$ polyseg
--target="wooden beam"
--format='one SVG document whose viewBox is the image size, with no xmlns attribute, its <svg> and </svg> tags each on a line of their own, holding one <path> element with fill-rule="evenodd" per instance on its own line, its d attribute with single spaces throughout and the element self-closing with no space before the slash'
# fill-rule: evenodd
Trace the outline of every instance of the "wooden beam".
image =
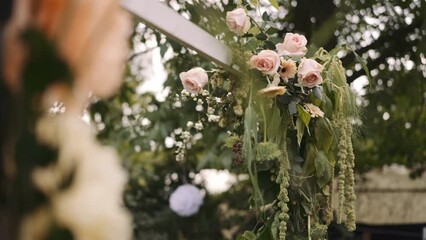
<svg viewBox="0 0 426 240">
<path fill-rule="evenodd" d="M 220 66 L 233 71 L 237 70 L 237 68 L 232 66 L 232 55 L 230 49 L 225 45 L 198 26 L 183 17 L 165 4 L 160 2 L 157 0 L 122 0 L 121 5 L 131 13 L 139 18 L 146 25 L 162 33 L 168 37 L 179 42 L 184 46 L 194 50 L 205 58 L 214 62 Z"/>
</svg>

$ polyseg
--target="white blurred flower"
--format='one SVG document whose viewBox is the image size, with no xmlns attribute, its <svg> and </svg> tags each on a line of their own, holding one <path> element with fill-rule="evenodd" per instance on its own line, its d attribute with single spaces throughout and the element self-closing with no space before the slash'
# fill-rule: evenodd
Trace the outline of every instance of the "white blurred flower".
<svg viewBox="0 0 426 240">
<path fill-rule="evenodd" d="M 208 96 L 209 94 L 210 93 L 206 90 L 203 90 L 202 92 L 202 96 Z"/>
<path fill-rule="evenodd" d="M 195 125 L 194 124 L 192 121 L 188 121 L 187 123 L 187 127 L 190 128 L 191 128 Z"/>
<path fill-rule="evenodd" d="M 203 125 L 199 120 L 196 124 L 195 122 L 195 129 L 199 131 L 203 130 Z"/>
<path fill-rule="evenodd" d="M 174 212 L 180 216 L 185 217 L 193 215 L 198 212 L 200 207 L 203 203 L 203 196 L 198 188 L 190 184 L 185 184 L 178 187 L 171 195 L 169 199 L 169 206 Z"/>
<path fill-rule="evenodd" d="M 36 127 L 37 138 L 42 142 L 58 149 L 58 162 L 47 167 L 35 169 L 32 174 L 32 178 L 36 186 L 49 197 L 53 211 L 53 218 L 60 224 L 69 228 L 77 239 L 105 240 L 126 239 L 131 239 L 131 218 L 128 212 L 123 208 L 122 193 L 127 180 L 126 172 L 121 166 L 119 157 L 113 148 L 103 146 L 96 140 L 95 135 L 91 128 L 78 117 L 66 112 L 55 117 L 45 116 L 40 119 Z M 61 191 L 60 183 L 73 172 L 73 180 L 69 188 Z M 74 137 L 78 135 L 78 142 Z"/>
<path fill-rule="evenodd" d="M 208 121 L 211 122 L 218 122 L 220 119 L 221 118 L 217 115 L 208 115 Z"/>
<path fill-rule="evenodd" d="M 208 107 L 207 112 L 209 114 L 214 114 L 214 109 L 212 107 Z"/>
</svg>

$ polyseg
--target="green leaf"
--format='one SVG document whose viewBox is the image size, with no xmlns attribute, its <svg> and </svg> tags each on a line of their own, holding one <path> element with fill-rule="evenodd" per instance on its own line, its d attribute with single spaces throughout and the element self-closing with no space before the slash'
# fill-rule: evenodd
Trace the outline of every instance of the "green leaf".
<svg viewBox="0 0 426 240">
<path fill-rule="evenodd" d="M 245 49 L 250 50 L 255 50 L 257 46 L 257 42 L 255 38 L 250 38 L 252 39 L 249 39 L 245 45 L 247 48 Z"/>
<path fill-rule="evenodd" d="M 322 188 L 329 183 L 332 173 L 332 167 L 329 161 L 323 151 L 319 151 L 316 158 L 315 159 L 314 164 L 315 162 L 315 169 L 317 177 L 317 183 L 320 188 Z"/>
<path fill-rule="evenodd" d="M 267 41 L 269 40 L 265 41 L 264 42 L 264 47 L 271 50 L 275 50 L 276 46 L 275 45 L 272 41 Z"/>
<path fill-rule="evenodd" d="M 273 7 L 277 9 L 278 10 L 279 9 L 279 5 L 277 0 L 269 0 L 269 1 Z"/>
<path fill-rule="evenodd" d="M 280 128 L 282 128 L 281 121 L 282 120 L 281 117 L 280 110 L 276 107 L 274 107 L 273 110 L 271 118 L 268 125 L 268 132 L 269 140 L 273 142 L 276 142 L 279 138 L 280 134 L 285 130 Z"/>
<path fill-rule="evenodd" d="M 259 34 L 261 32 L 259 28 L 260 27 L 255 26 L 253 27 L 249 30 L 249 33 L 253 35 L 253 36 Z"/>
<path fill-rule="evenodd" d="M 259 4 L 258 0 L 250 0 L 250 3 L 257 7 L 258 7 Z"/>
<path fill-rule="evenodd" d="M 321 100 L 322 100 L 323 96 L 323 95 L 322 91 L 320 87 L 317 87 L 313 88 L 312 92 L 315 97 Z"/>
<path fill-rule="evenodd" d="M 242 34 L 241 38 L 247 38 L 255 36 L 251 33 L 247 33 L 243 35 Z"/>
<path fill-rule="evenodd" d="M 305 176 L 311 175 L 311 174 L 315 172 L 316 169 L 315 164 L 315 160 L 317 156 L 318 152 L 317 148 L 312 144 L 308 144 L 307 146 L 305 159 L 303 167 L 303 171 Z"/>
<path fill-rule="evenodd" d="M 266 30 L 266 34 L 271 35 L 276 33 L 279 31 L 275 28 L 271 27 Z M 281 38 L 280 41 L 282 40 Z"/>
<path fill-rule="evenodd" d="M 269 16 L 267 12 L 265 11 L 262 15 L 263 22 L 264 21 L 269 21 Z"/>
<path fill-rule="evenodd" d="M 288 110 L 290 115 L 295 115 L 297 112 L 297 107 L 295 102 L 293 101 L 291 101 L 288 106 Z"/>
<path fill-rule="evenodd" d="M 256 235 L 251 231 L 245 231 L 243 234 L 243 235 L 238 236 L 236 240 L 256 240 Z"/>
<path fill-rule="evenodd" d="M 257 34 L 256 37 L 257 39 L 262 41 L 267 39 L 269 37 L 267 35 L 261 32 L 262 33 Z"/>
<path fill-rule="evenodd" d="M 302 139 L 304 134 L 305 126 L 302 120 L 300 119 L 302 118 L 298 118 L 296 122 L 297 138 L 298 145 L 300 146 Z"/>
<path fill-rule="evenodd" d="M 315 122 L 315 127 L 314 129 L 316 142 L 319 149 L 328 152 L 329 150 L 332 146 L 334 138 L 331 123 L 327 118 L 318 118 Z"/>
<path fill-rule="evenodd" d="M 309 125 L 310 119 L 311 121 L 311 117 L 310 115 L 301 105 L 297 104 L 297 109 L 299 116 L 302 120 L 306 127 L 310 126 Z"/>
<path fill-rule="evenodd" d="M 253 195 L 252 195 L 255 205 L 256 209 L 262 205 L 263 201 L 262 197 L 258 183 L 257 174 L 253 169 L 254 162 L 254 148 L 257 143 L 257 117 L 256 112 L 250 105 L 245 109 L 244 124 L 243 147 L 243 156 L 246 161 L 248 171 L 253 188 Z"/>
<path fill-rule="evenodd" d="M 164 44 L 160 46 L 160 54 L 163 58 L 164 56 L 164 55 L 168 49 L 168 46 Z"/>
</svg>

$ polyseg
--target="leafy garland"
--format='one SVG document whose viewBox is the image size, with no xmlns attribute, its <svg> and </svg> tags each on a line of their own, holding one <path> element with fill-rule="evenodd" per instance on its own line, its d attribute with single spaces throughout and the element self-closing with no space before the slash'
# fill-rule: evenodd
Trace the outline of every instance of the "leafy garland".
<svg viewBox="0 0 426 240">
<path fill-rule="evenodd" d="M 180 78 L 185 89 L 175 97 L 176 103 L 186 103 L 192 99 L 198 105 L 197 111 L 206 116 L 200 118 L 197 124 L 203 126 L 216 124 L 227 129 L 229 136 L 226 146 L 231 147 L 235 155 L 234 166 L 245 165 L 253 187 L 253 193 L 250 202 L 258 217 L 258 224 L 253 231 L 247 231 L 237 239 L 256 239 L 262 237 L 268 239 L 281 239 L 303 237 L 318 239 L 326 239 L 327 227 L 333 219 L 333 182 L 336 169 L 338 170 L 338 188 L 339 198 L 337 216 L 338 224 L 346 219 L 346 227 L 351 231 L 355 230 L 354 191 L 354 172 L 355 158 L 352 145 L 353 126 L 352 121 L 359 118 L 360 110 L 346 81 L 345 70 L 336 54 L 347 47 L 339 47 L 329 52 L 321 48 L 309 59 L 305 58 L 307 40 L 302 35 L 290 33 L 286 35 L 283 43 L 277 43 L 274 29 L 266 24 L 259 24 L 247 15 L 245 9 L 239 8 L 227 13 L 227 23 L 230 30 L 237 34 L 236 41 L 227 42 L 233 51 L 234 61 L 239 70 L 238 75 L 217 68 L 209 72 L 211 76 L 208 83 L 207 72 L 200 68 L 195 68 L 180 74 Z M 267 202 L 263 196 L 265 189 L 258 181 L 258 172 L 269 171 L 271 178 L 278 186 L 277 198 L 271 202 Z M 177 161 L 184 160 L 186 146 L 191 142 L 191 135 L 186 131 L 177 151 Z M 201 106 L 207 102 L 207 112 Z M 187 127 L 192 128 L 193 124 L 188 123 Z M 199 132 L 204 128 L 196 128 Z"/>
</svg>

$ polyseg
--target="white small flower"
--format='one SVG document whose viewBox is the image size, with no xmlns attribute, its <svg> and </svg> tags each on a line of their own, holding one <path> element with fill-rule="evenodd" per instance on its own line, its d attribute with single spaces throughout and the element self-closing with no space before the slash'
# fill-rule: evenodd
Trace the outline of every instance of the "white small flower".
<svg viewBox="0 0 426 240">
<path fill-rule="evenodd" d="M 180 148 L 181 146 L 182 148 L 183 143 L 181 141 L 177 141 L 175 144 L 176 146 Z"/>
<path fill-rule="evenodd" d="M 181 108 L 182 107 L 182 103 L 180 101 L 176 101 L 173 103 L 173 107 L 177 108 Z"/>
<path fill-rule="evenodd" d="M 215 101 L 218 103 L 222 103 L 222 99 L 217 97 L 216 96 Z"/>
<path fill-rule="evenodd" d="M 218 122 L 220 119 L 221 118 L 217 115 L 208 115 L 208 121 L 211 122 Z"/>
<path fill-rule="evenodd" d="M 209 114 L 214 114 L 214 109 L 212 107 L 208 107 L 207 112 Z"/>
<path fill-rule="evenodd" d="M 199 120 L 196 124 L 195 122 L 195 129 L 199 131 L 203 130 L 203 125 Z"/>
<path fill-rule="evenodd" d="M 195 98 L 197 95 L 194 93 L 192 93 L 190 94 L 191 98 Z"/>
<path fill-rule="evenodd" d="M 196 111 L 200 112 L 204 110 L 203 106 L 198 104 L 198 106 L 197 104 L 195 110 L 196 108 Z"/>
<path fill-rule="evenodd" d="M 177 162 L 182 161 L 184 160 L 184 156 L 183 152 L 181 152 L 177 154 L 176 157 L 176 161 L 179 161 Z"/>
<path fill-rule="evenodd" d="M 203 90 L 202 92 L 202 96 L 208 96 L 209 94 L 210 93 L 206 90 Z"/>
<path fill-rule="evenodd" d="M 197 102 L 197 104 L 201 105 L 202 103 L 203 105 L 203 100 L 202 99 L 198 99 Z"/>
<path fill-rule="evenodd" d="M 189 131 L 186 131 L 182 132 L 181 138 L 184 139 L 190 139 L 192 136 L 190 132 Z"/>
<path fill-rule="evenodd" d="M 185 89 L 183 89 L 181 93 L 181 96 L 188 96 L 191 94 Z"/>
<path fill-rule="evenodd" d="M 178 187 L 170 196 L 169 201 L 169 205 L 172 210 L 178 215 L 184 217 L 190 216 L 196 214 L 199 210 L 200 207 L 203 203 L 203 198 L 202 194 L 198 188 L 190 184 L 185 184 Z"/>
<path fill-rule="evenodd" d="M 191 128 L 195 125 L 194 124 L 192 121 L 188 121 L 187 123 L 187 127 L 190 128 Z"/>
</svg>

